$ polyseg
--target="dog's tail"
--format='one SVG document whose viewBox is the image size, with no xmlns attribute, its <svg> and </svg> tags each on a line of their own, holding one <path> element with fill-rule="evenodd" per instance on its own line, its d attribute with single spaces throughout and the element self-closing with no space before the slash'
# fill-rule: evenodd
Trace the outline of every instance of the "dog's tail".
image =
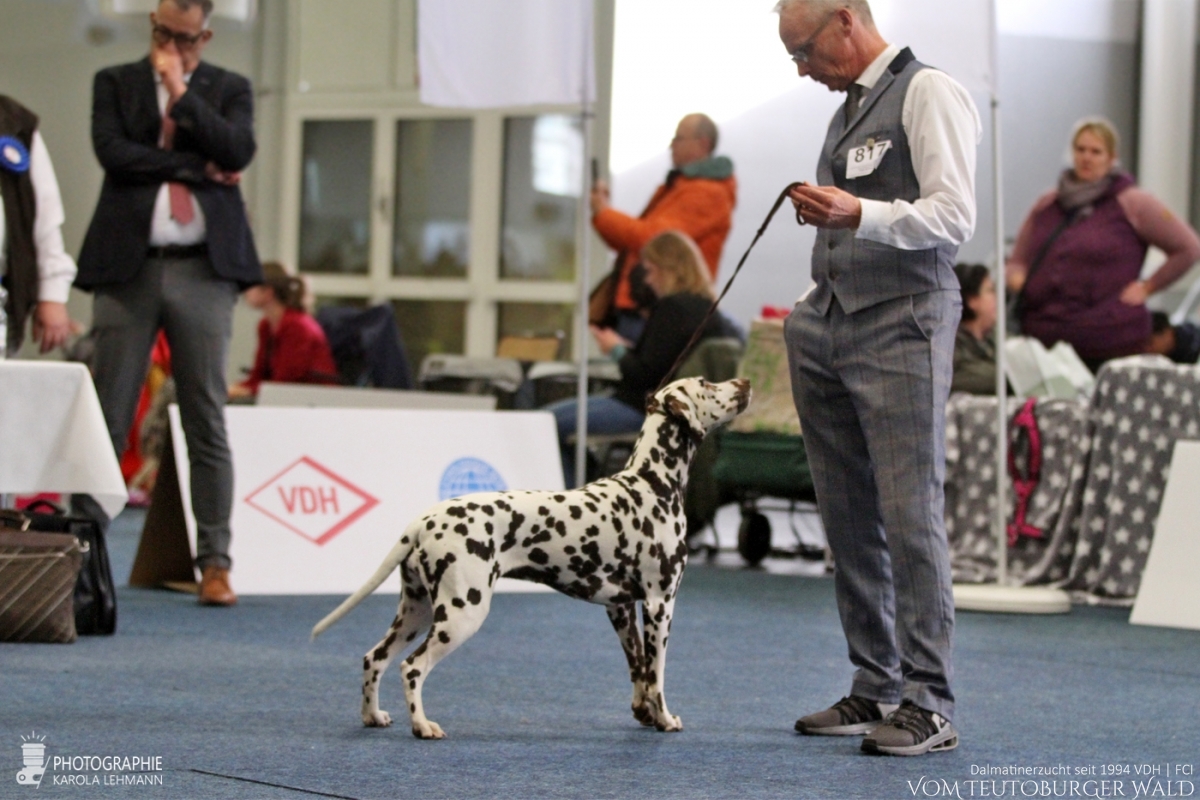
<svg viewBox="0 0 1200 800">
<path fill-rule="evenodd" d="M 310 635 L 313 640 L 339 620 L 381 585 L 410 553 L 416 547 L 418 526 L 414 526 L 406 532 L 387 555 L 376 571 L 368 581 L 334 610 L 315 625 Z"/>
</svg>

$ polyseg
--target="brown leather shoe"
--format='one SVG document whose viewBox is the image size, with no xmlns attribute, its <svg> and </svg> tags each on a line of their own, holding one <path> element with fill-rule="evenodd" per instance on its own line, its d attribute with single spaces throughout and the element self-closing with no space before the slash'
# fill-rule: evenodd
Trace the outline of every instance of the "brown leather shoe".
<svg viewBox="0 0 1200 800">
<path fill-rule="evenodd" d="M 237 597 L 231 588 L 229 581 L 229 570 L 214 566 L 204 568 L 199 589 L 199 601 L 200 605 L 219 606 L 234 606 L 237 602 Z"/>
</svg>

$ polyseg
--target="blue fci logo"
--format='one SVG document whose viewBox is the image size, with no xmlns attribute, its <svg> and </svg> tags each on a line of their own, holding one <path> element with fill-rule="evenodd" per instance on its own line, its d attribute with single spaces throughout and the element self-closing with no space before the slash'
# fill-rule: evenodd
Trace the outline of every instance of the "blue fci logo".
<svg viewBox="0 0 1200 800">
<path fill-rule="evenodd" d="M 507 491 L 507 486 L 503 478 L 491 465 L 477 458 L 462 458 L 451 463 L 444 472 L 440 480 L 439 489 L 439 499 L 444 500 L 476 492 Z"/>
</svg>

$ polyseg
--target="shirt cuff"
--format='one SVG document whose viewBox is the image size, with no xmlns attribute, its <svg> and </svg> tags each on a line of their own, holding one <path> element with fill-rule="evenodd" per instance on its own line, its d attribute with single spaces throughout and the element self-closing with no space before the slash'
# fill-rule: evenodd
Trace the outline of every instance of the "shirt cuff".
<svg viewBox="0 0 1200 800">
<path fill-rule="evenodd" d="M 48 302 L 67 303 L 73 281 L 73 275 L 51 277 L 39 280 L 38 297 L 39 302 Z"/>
<path fill-rule="evenodd" d="M 890 225 L 891 203 L 873 200 L 860 199 L 861 209 L 860 223 L 855 233 L 855 237 L 880 242 L 884 242 Z"/>
</svg>

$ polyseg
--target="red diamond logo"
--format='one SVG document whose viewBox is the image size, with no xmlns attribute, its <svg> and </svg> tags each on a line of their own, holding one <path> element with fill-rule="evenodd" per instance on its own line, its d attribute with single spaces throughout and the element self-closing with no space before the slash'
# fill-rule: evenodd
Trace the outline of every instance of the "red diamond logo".
<svg viewBox="0 0 1200 800">
<path fill-rule="evenodd" d="M 294 532 L 318 545 L 323 545 L 339 534 L 378 504 L 378 500 L 305 455 L 244 498 L 247 504 Z"/>
</svg>

